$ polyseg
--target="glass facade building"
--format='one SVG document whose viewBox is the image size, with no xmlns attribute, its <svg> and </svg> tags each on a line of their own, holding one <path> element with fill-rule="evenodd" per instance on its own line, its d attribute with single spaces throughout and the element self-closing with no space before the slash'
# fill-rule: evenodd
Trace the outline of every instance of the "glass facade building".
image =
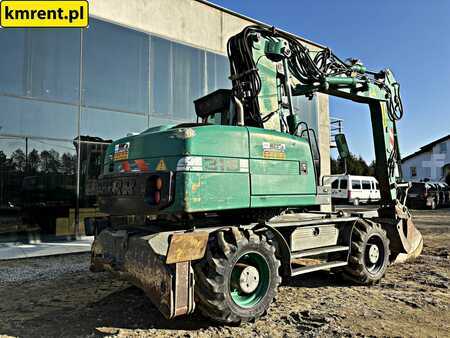
<svg viewBox="0 0 450 338">
<path fill-rule="evenodd" d="M 228 60 L 225 56 L 92 18 L 88 29 L 0 29 L 0 138 L 0 233 L 25 230 L 33 227 L 47 233 L 70 231 L 79 210 L 80 222 L 85 215 L 95 212 L 95 180 L 102 154 L 109 141 L 133 133 L 138 133 L 152 126 L 196 121 L 193 100 L 219 88 L 230 88 Z M 296 110 L 313 128 L 317 127 L 317 100 L 296 99 Z M 78 141 L 80 139 L 80 159 L 76 158 Z"/>
</svg>

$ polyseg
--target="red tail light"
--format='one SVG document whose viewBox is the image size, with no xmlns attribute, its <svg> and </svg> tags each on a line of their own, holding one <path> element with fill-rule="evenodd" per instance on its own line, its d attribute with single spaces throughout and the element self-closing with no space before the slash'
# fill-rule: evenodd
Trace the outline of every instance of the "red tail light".
<svg viewBox="0 0 450 338">
<path fill-rule="evenodd" d="M 351 192 L 349 189 L 347 195 L 348 199 L 352 198 L 351 197 Z"/>
<path fill-rule="evenodd" d="M 159 204 L 161 201 L 161 193 L 158 189 L 156 192 L 155 190 L 154 197 L 154 202 L 155 204 Z"/>
<path fill-rule="evenodd" d="M 147 202 L 153 205 L 159 205 L 161 202 L 163 184 L 164 186 L 162 177 L 155 175 L 151 177 L 150 178 L 148 182 L 147 196 L 148 196 Z"/>
<path fill-rule="evenodd" d="M 159 209 L 163 208 L 167 206 L 173 201 L 174 185 L 174 178 L 172 172 L 153 173 L 146 181 L 146 187 L 144 200 L 150 207 L 154 208 Z"/>
<path fill-rule="evenodd" d="M 162 189 L 163 185 L 163 181 L 161 177 L 157 177 L 155 181 L 155 189 L 159 191 Z"/>
</svg>

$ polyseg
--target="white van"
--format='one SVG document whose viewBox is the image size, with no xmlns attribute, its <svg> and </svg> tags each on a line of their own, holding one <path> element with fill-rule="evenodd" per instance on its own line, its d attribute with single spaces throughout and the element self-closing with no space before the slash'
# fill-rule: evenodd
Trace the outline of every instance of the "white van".
<svg viewBox="0 0 450 338">
<path fill-rule="evenodd" d="M 338 175 L 333 175 L 330 177 L 331 187 L 331 195 L 334 202 L 346 202 L 356 206 L 362 203 L 378 202 L 381 198 L 378 181 L 373 176 Z"/>
</svg>

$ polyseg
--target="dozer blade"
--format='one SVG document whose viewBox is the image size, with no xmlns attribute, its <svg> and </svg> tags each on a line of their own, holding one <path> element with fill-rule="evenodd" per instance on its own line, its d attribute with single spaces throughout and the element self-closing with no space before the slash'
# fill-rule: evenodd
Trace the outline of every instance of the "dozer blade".
<svg viewBox="0 0 450 338">
<path fill-rule="evenodd" d="M 104 229 L 96 238 L 93 245 L 91 255 L 91 272 L 110 271 L 127 280 L 143 290 L 152 302 L 167 319 L 194 312 L 194 279 L 192 266 L 189 260 L 181 262 L 176 261 L 172 264 L 166 264 L 158 248 L 164 251 L 168 250 L 165 245 L 168 241 L 167 233 L 162 233 L 149 235 L 137 234 L 123 230 L 117 230 Z M 187 254 L 191 254 L 192 250 L 186 250 Z"/>
</svg>

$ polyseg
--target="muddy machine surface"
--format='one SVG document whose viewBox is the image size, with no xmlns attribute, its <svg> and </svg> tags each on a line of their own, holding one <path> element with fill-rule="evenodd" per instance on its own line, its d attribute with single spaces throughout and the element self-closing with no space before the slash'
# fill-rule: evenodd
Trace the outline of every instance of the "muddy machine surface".
<svg viewBox="0 0 450 338">
<path fill-rule="evenodd" d="M 274 298 L 282 277 L 299 275 L 319 270 L 330 270 L 357 284 L 374 284 L 382 278 L 389 264 L 417 257 L 422 250 L 422 237 L 415 227 L 405 203 L 408 185 L 402 182 L 396 124 L 403 114 L 398 84 L 389 70 L 370 72 L 357 60 L 343 62 L 328 49 L 312 52 L 291 35 L 261 26 L 249 26 L 228 41 L 228 51 L 233 89 L 217 91 L 195 101 L 198 123 L 156 127 L 112 143 L 108 148 L 98 189 L 100 208 L 110 217 L 87 219 L 85 228 L 96 235 L 92 251 L 92 271 L 113 271 L 142 288 L 166 318 L 192 313 L 196 307 L 205 315 L 217 321 L 229 323 L 252 320 L 264 314 Z M 319 92 L 370 105 L 378 175 L 382 197 L 380 208 L 372 213 L 347 214 L 319 211 L 321 205 L 329 205 L 331 197 L 327 177 L 320 177 L 320 156 L 315 132 L 294 113 L 291 97 L 301 95 L 311 97 Z M 343 157 L 347 150 L 341 136 L 337 141 Z"/>
</svg>

